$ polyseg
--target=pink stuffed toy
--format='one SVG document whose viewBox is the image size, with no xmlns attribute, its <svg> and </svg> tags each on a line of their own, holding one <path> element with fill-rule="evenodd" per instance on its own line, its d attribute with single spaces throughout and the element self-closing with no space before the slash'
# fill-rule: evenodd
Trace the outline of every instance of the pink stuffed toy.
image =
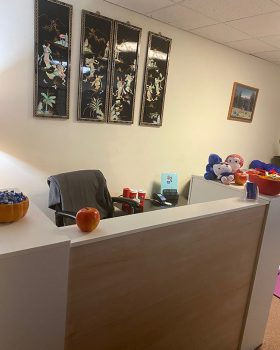
<svg viewBox="0 0 280 350">
<path fill-rule="evenodd" d="M 232 154 L 228 156 L 227 157 L 225 160 L 230 166 L 232 170 L 232 174 L 233 173 L 239 172 L 244 163 L 244 160 L 240 155 L 236 154 Z"/>
</svg>

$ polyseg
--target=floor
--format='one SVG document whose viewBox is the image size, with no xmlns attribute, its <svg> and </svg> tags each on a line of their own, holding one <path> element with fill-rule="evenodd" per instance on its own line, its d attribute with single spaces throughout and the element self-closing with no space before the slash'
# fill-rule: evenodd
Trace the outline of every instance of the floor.
<svg viewBox="0 0 280 350">
<path fill-rule="evenodd" d="M 257 350 L 279 350 L 280 348 L 280 299 L 274 296 L 272 302 L 268 321 L 266 329 L 264 338 L 264 342 L 263 345 Z"/>
</svg>

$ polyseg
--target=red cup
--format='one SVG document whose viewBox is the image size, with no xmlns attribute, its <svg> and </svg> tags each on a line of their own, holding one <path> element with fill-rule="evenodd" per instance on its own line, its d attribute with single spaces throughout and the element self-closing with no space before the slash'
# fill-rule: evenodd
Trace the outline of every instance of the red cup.
<svg viewBox="0 0 280 350">
<path fill-rule="evenodd" d="M 146 195 L 146 191 L 140 190 L 138 192 L 138 198 L 140 201 L 140 206 L 142 206 L 143 208 L 144 204 L 144 203 Z"/>
<path fill-rule="evenodd" d="M 128 187 L 124 188 L 123 189 L 123 197 L 126 198 L 130 198 L 130 195 L 131 189 Z M 130 208 L 129 204 L 125 203 L 123 203 L 122 206 L 122 211 L 127 212 L 131 211 L 130 210 Z"/>
<path fill-rule="evenodd" d="M 137 201 L 137 194 L 138 194 L 137 190 L 130 189 L 130 191 L 129 198 L 133 200 Z M 131 213 L 131 208 L 129 205 L 128 212 Z"/>
<path fill-rule="evenodd" d="M 132 199 L 137 199 L 137 194 L 138 194 L 137 190 L 134 190 L 130 189 L 130 190 L 129 198 Z"/>
<path fill-rule="evenodd" d="M 130 197 L 130 193 L 131 189 L 128 187 L 124 188 L 123 189 L 123 197 L 128 198 Z"/>
</svg>

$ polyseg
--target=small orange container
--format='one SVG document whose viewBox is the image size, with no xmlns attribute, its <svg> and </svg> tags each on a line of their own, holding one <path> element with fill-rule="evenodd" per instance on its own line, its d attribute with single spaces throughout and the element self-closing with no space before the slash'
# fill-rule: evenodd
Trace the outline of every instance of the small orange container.
<svg viewBox="0 0 280 350">
<path fill-rule="evenodd" d="M 0 204 L 0 223 L 8 223 L 16 221 L 24 217 L 27 212 L 29 205 L 29 200 L 27 199 L 23 201 L 18 203 L 12 204 Z"/>
</svg>

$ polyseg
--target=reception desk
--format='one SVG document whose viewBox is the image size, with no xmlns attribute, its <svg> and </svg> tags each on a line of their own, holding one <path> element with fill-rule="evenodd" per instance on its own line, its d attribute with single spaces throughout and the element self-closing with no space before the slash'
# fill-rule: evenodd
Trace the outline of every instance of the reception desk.
<svg viewBox="0 0 280 350">
<path fill-rule="evenodd" d="M 7 350 L 62 350 L 64 346 L 63 335 L 65 331 L 65 323 L 68 276 L 68 268 L 70 245 L 70 241 L 68 237 L 62 235 L 48 218 L 34 205 L 30 203 L 29 211 L 23 219 L 10 224 L 0 224 L 0 333 L 0 349 Z"/>
<path fill-rule="evenodd" d="M 83 235 L 75 226 L 58 228 L 33 205 L 25 218 L 16 223 L 0 226 L 1 284 L 6 286 L 0 290 L 1 301 L 0 326 L 1 344 L 5 350 L 96 350 L 150 349 L 154 350 L 173 349 L 179 350 L 194 349 L 237 350 L 242 344 L 247 331 L 246 327 L 256 272 L 259 262 L 259 254 L 267 224 L 268 202 L 261 200 L 257 202 L 245 202 L 236 197 L 228 199 L 196 204 L 103 220 L 93 233 Z"/>
<path fill-rule="evenodd" d="M 242 341 L 241 350 L 250 350 L 255 349 L 262 343 L 270 308 L 278 269 L 280 262 L 280 257 L 279 253 L 280 247 L 280 196 L 268 196 L 260 194 L 259 198 L 268 204 L 268 210 L 266 222 L 264 228 L 264 234 L 260 250 L 259 258 L 252 290 L 251 300 L 245 325 L 244 335 Z M 244 190 L 243 186 L 231 185 L 227 186 L 218 181 L 207 181 L 201 176 L 192 176 L 188 202 L 190 206 L 196 203 L 207 202 L 212 203 L 212 201 L 226 199 L 234 197 L 239 197 L 241 201 L 244 197 Z"/>
</svg>

